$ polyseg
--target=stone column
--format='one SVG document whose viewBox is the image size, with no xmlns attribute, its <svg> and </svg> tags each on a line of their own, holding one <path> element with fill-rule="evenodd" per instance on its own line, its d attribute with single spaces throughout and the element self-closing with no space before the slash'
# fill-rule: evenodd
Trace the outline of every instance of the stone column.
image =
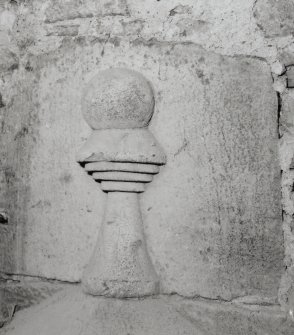
<svg viewBox="0 0 294 335">
<path fill-rule="evenodd" d="M 154 107 L 154 98 L 151 86 L 143 76 L 137 72 L 125 69 L 110 69 L 101 72 L 91 80 L 85 89 L 83 97 L 83 110 L 84 118 L 93 130 L 92 135 L 78 153 L 78 161 L 95 180 L 101 183 L 101 189 L 108 194 L 106 208 L 102 225 L 94 252 L 85 270 L 82 281 L 84 289 L 87 293 L 112 297 L 137 297 L 157 294 L 159 286 L 159 281 L 148 254 L 145 241 L 141 214 L 138 193 L 144 192 L 145 184 L 151 182 L 154 174 L 159 173 L 159 166 L 166 163 L 165 155 L 156 140 L 147 128 L 152 116 Z"/>
</svg>

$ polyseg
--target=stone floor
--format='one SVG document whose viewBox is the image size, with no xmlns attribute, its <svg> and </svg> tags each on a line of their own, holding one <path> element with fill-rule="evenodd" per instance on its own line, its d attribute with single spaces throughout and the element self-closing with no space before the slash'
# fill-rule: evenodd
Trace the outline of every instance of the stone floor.
<svg viewBox="0 0 294 335">
<path fill-rule="evenodd" d="M 56 293 L 51 297 L 38 304 L 24 310 L 17 312 L 13 320 L 0 331 L 0 335 L 82 335 L 143 335 L 148 334 L 193 335 L 292 335 L 294 331 L 294 324 L 293 319 L 280 310 L 278 305 L 252 305 L 243 301 L 227 302 L 215 300 L 207 300 L 199 298 L 187 299 L 174 295 L 163 295 L 140 299 L 127 299 L 123 300 L 90 296 L 83 293 L 79 286 L 71 286 Z"/>
</svg>

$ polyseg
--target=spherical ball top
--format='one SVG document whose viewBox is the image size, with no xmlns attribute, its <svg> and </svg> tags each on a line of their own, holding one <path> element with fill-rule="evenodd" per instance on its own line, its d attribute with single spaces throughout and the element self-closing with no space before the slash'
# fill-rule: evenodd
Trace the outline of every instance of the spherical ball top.
<svg viewBox="0 0 294 335">
<path fill-rule="evenodd" d="M 118 69 L 110 69 L 102 71 L 95 76 L 87 85 L 84 91 L 82 103 L 83 116 L 92 129 L 123 128 L 139 128 L 147 126 L 152 116 L 154 107 L 154 97 L 152 89 L 150 85 L 143 75 L 135 71 L 126 69 L 116 68 Z"/>
</svg>

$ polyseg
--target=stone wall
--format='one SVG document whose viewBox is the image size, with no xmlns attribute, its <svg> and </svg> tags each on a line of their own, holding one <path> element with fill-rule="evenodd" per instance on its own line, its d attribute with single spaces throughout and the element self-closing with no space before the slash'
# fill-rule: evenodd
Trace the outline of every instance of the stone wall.
<svg viewBox="0 0 294 335">
<path fill-rule="evenodd" d="M 71 1 L 46 0 L 0 1 L 0 100 L 1 122 L 1 176 L 0 268 L 4 282 L 10 280 L 17 285 L 25 278 L 39 278 L 46 287 L 47 280 L 72 283 L 80 282 L 83 268 L 91 254 L 102 218 L 105 196 L 93 181 L 84 174 L 75 162 L 75 153 L 91 132 L 81 115 L 81 89 L 97 72 L 110 67 L 127 67 L 141 72 L 154 86 L 156 107 L 150 128 L 167 153 L 167 164 L 142 196 L 141 201 L 148 247 L 155 268 L 160 277 L 162 294 L 174 294 L 191 299 L 215 300 L 219 303 L 237 302 L 262 309 L 266 305 L 293 313 L 294 299 L 293 201 L 292 197 L 294 158 L 293 107 L 294 99 L 291 87 L 291 67 L 294 63 L 294 4 L 292 0 L 220 0 L 181 0 Z M 48 295 L 56 290 L 48 283 Z M 8 304 L 26 306 L 14 297 L 16 302 Z"/>
</svg>

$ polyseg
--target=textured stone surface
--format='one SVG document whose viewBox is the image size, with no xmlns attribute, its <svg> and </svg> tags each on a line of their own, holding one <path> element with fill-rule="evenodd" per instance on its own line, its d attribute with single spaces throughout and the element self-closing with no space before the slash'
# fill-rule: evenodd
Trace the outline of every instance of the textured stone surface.
<svg viewBox="0 0 294 335">
<path fill-rule="evenodd" d="M 140 297 L 159 293 L 159 278 L 155 272 L 146 249 L 146 243 L 143 230 L 143 225 L 137 193 L 109 192 L 107 198 L 107 205 L 105 211 L 103 223 L 98 236 L 97 244 L 83 275 L 83 283 L 86 292 L 95 295 L 115 297 Z M 118 187 L 118 191 L 125 190 Z"/>
<path fill-rule="evenodd" d="M 162 279 L 163 290 L 188 295 L 199 295 L 229 299 L 235 296 L 250 294 L 272 295 L 277 289 L 282 268 L 280 263 L 283 258 L 281 223 L 281 211 L 277 195 L 280 189 L 279 171 L 276 148 L 277 139 L 276 126 L 276 113 L 277 103 L 275 95 L 270 86 L 266 87 L 264 83 L 269 82 L 267 66 L 258 60 L 223 58 L 181 45 L 164 59 L 173 64 L 175 54 L 181 70 L 177 73 L 173 69 L 163 65 L 161 70 L 164 74 L 163 87 L 159 89 L 164 105 L 158 105 L 157 123 L 154 127 L 156 136 L 168 154 L 168 162 L 154 188 L 150 188 L 142 198 L 151 254 L 155 256 L 155 263 Z M 169 78 L 180 84 L 181 89 L 169 83 Z M 183 64 L 187 58 L 193 59 L 193 64 L 187 63 L 187 69 Z M 166 137 L 166 133 L 173 135 L 173 141 Z"/>
<path fill-rule="evenodd" d="M 3 299 L 8 303 L 13 304 L 19 308 L 29 307 L 30 306 L 39 303 L 44 299 L 49 297 L 58 291 L 62 290 L 65 286 L 60 283 L 48 282 L 44 280 L 42 281 L 38 279 L 24 278 L 11 280 L 7 279 L 6 281 L 0 282 L 0 289 L 3 295 Z"/>
<path fill-rule="evenodd" d="M 2 72 L 12 70 L 18 67 L 18 61 L 17 57 L 13 52 L 6 48 L 1 48 L 0 53 L 0 71 Z"/>
<path fill-rule="evenodd" d="M 161 168 L 157 165 L 147 164 L 138 163 L 138 164 L 131 163 L 109 162 L 93 162 L 91 163 L 87 163 L 85 166 L 85 170 L 89 172 L 98 171 L 102 172 L 102 171 L 106 172 L 123 171 L 131 173 L 136 172 L 136 173 L 149 174 L 157 174 Z"/>
<path fill-rule="evenodd" d="M 229 335 L 291 335 L 294 331 L 294 323 L 293 318 L 280 310 L 280 306 L 262 305 L 257 305 L 246 302 L 242 304 L 238 303 L 226 303 L 200 300 L 196 301 L 188 301 L 184 299 L 176 299 L 170 301 L 180 314 L 192 322 L 207 335 L 218 335 L 220 334 Z"/>
<path fill-rule="evenodd" d="M 132 182 L 151 182 L 152 180 L 152 175 L 148 174 L 124 172 L 96 172 L 92 174 L 92 175 L 94 179 L 99 181 L 103 180 L 108 181 L 113 181 Z"/>
<path fill-rule="evenodd" d="M 101 189 L 108 193 L 104 216 L 96 246 L 93 254 L 84 272 L 82 282 L 86 292 L 95 295 L 121 298 L 142 297 L 159 293 L 159 279 L 155 272 L 146 248 L 141 211 L 137 193 L 144 190 L 142 183 L 153 181 L 151 174 L 141 174 L 141 167 L 135 173 L 123 172 L 118 169 L 120 165 L 133 163 L 133 168 L 139 167 L 140 163 L 161 165 L 166 163 L 165 155 L 153 136 L 147 128 L 154 111 L 154 95 L 150 85 L 141 74 L 132 70 L 115 68 L 103 71 L 94 77 L 87 85 L 82 98 L 82 107 L 85 120 L 94 130 L 91 136 L 86 142 L 80 152 L 78 161 L 84 165 L 92 161 L 99 168 L 91 176 L 96 180 L 101 181 Z M 118 163 L 116 171 L 108 172 L 100 172 L 99 166 L 101 162 L 113 164 Z"/>
<path fill-rule="evenodd" d="M 285 260 L 286 270 L 280 285 L 279 300 L 281 302 L 283 309 L 287 310 L 293 319 L 294 311 L 294 301 L 293 296 L 294 288 L 293 284 L 294 280 L 294 224 L 293 220 L 294 216 L 293 186 L 294 180 L 294 120 L 293 116 L 294 110 L 294 89 L 285 89 L 281 95 L 281 109 L 279 127 L 279 131 L 281 136 L 280 143 L 280 151 L 279 149 L 282 174 L 282 202 L 284 214 L 283 215 L 283 224 L 285 240 Z M 291 67 L 287 67 L 287 71 L 286 76 L 291 78 Z M 288 87 L 291 86 L 288 82 Z"/>
<path fill-rule="evenodd" d="M 294 88 L 294 66 L 291 66 L 287 68 L 287 87 L 290 88 Z"/>
<path fill-rule="evenodd" d="M 34 87 L 38 94 L 33 101 L 38 107 L 38 121 L 36 142 L 31 147 L 29 191 L 24 250 L 24 273 L 74 281 L 80 281 L 82 269 L 92 251 L 102 217 L 104 196 L 92 180 L 86 176 L 74 162 L 76 148 L 89 134 L 89 129 L 80 117 L 81 86 L 93 77 L 93 73 L 111 66 L 123 66 L 140 71 L 154 86 L 156 105 L 150 128 L 167 154 L 168 164 L 147 189 L 141 199 L 148 247 L 160 278 L 163 292 L 177 292 L 187 296 L 202 295 L 214 298 L 220 296 L 226 299 L 247 294 L 276 295 L 282 270 L 283 248 L 279 199 L 279 171 L 276 149 L 277 137 L 276 130 L 277 100 L 271 85 L 270 71 L 266 63 L 257 59 L 242 57 L 231 58 L 217 55 L 191 44 L 168 44 L 151 41 L 147 43 L 139 39 L 131 44 L 124 42 L 114 48 L 96 40 L 89 44 L 83 38 L 79 41 L 68 41 L 55 53 L 36 57 L 32 56 L 28 60 L 39 78 Z"/>
<path fill-rule="evenodd" d="M 294 94 L 293 90 L 290 90 L 284 94 L 283 95 L 283 102 L 280 115 L 279 130 L 281 135 L 287 134 L 293 134 L 294 136 L 293 128 L 294 130 Z M 284 166 L 283 162 L 282 164 L 281 163 L 282 167 Z"/>
<path fill-rule="evenodd" d="M 277 105 L 270 87 L 272 81 L 267 64 L 251 56 L 263 57 L 267 63 L 284 62 L 286 66 L 294 63 L 292 1 L 232 0 L 194 0 L 147 1 L 143 0 L 113 1 L 6 1 L 0 0 L 0 56 L 1 69 L 0 78 L 1 149 L 1 207 L 9 213 L 9 223 L 0 227 L 1 269 L 10 272 L 18 272 L 73 281 L 80 280 L 82 269 L 92 251 L 103 212 L 104 194 L 74 163 L 76 148 L 90 133 L 80 114 L 80 95 L 85 83 L 101 70 L 111 66 L 128 67 L 144 74 L 155 85 L 156 107 L 152 128 L 168 153 L 169 164 L 142 197 L 147 241 L 162 282 L 162 290 L 166 292 L 178 291 L 182 294 L 230 297 L 249 294 L 275 295 L 282 266 L 282 242 L 278 201 L 280 192 L 277 179 L 279 169 L 276 160 L 276 138 L 271 138 L 277 127 Z M 271 70 L 284 107 L 288 104 L 286 123 L 282 121 L 280 154 L 283 172 L 285 263 L 287 270 L 281 285 L 281 301 L 290 308 L 293 273 L 293 174 L 289 168 L 293 157 L 292 100 L 276 70 Z M 222 54 L 224 58 L 202 50 L 194 45 L 200 44 L 207 50 Z M 160 193 L 162 179 L 166 185 L 164 193 Z M 163 208 L 159 208 L 163 196 Z"/>
<path fill-rule="evenodd" d="M 166 159 L 165 155 L 160 145 L 151 133 L 145 129 L 138 129 L 112 129 L 96 131 L 93 132 L 87 141 L 78 152 L 77 157 L 77 161 L 82 163 L 85 162 L 101 162 L 105 161 L 122 162 L 128 162 L 148 164 L 156 164 L 161 165 L 165 163 Z"/>
<path fill-rule="evenodd" d="M 65 2 L 61 2 L 57 0 L 50 0 L 46 3 L 45 16 L 45 20 L 48 22 L 53 22 L 66 20 L 70 19 L 81 18 L 93 17 L 95 15 L 101 16 L 114 15 L 127 15 L 128 11 L 127 2 L 124 0 L 123 1 L 117 0 L 108 0 L 94 1 L 88 0 L 81 2 L 78 0 L 72 0 Z"/>
<path fill-rule="evenodd" d="M 122 300 L 106 298 L 100 298 L 94 297 L 77 292 L 72 291 L 70 292 L 63 292 L 55 296 L 41 305 L 19 313 L 13 322 L 1 332 L 1 334 L 20 335 L 26 334 L 35 335 L 51 335 L 55 334 L 64 335 L 76 335 L 80 334 L 87 335 L 101 334 L 106 335 L 124 335 L 133 334 L 140 335 L 159 334 L 182 335 L 200 335 L 205 334 L 200 330 L 191 322 L 183 317 L 170 305 L 158 298 L 139 300 Z"/>
<path fill-rule="evenodd" d="M 140 73 L 127 69 L 110 69 L 101 72 L 90 81 L 83 90 L 82 106 L 84 118 L 93 129 L 102 129 L 111 128 L 116 129 L 127 128 L 129 129 L 147 127 L 152 116 L 154 105 L 154 96 L 150 85 Z"/>
<path fill-rule="evenodd" d="M 260 28 L 263 30 L 267 37 L 282 36 L 290 35 L 294 33 L 294 0 L 257 0 L 255 7 L 255 17 Z"/>
<path fill-rule="evenodd" d="M 55 293 L 65 288 L 65 285 L 61 285 L 60 283 L 56 283 L 44 281 L 38 279 L 13 276 L 1 276 L 0 283 L 0 327 L 11 320 L 15 313 L 21 309 L 34 305 L 51 296 Z"/>
<path fill-rule="evenodd" d="M 59 293 L 41 304 L 18 313 L 12 323 L 2 330 L 1 334 L 18 335 L 28 334 L 33 335 L 81 335 L 128 335 L 132 334 L 141 335 L 159 334 L 196 335 L 289 335 L 293 334 L 294 328 L 294 322 L 283 313 L 275 306 L 242 305 L 238 304 L 187 300 L 175 297 L 159 297 L 140 300 L 133 299 L 123 300 L 88 296 L 82 294 L 77 290 L 70 289 Z"/>
</svg>

